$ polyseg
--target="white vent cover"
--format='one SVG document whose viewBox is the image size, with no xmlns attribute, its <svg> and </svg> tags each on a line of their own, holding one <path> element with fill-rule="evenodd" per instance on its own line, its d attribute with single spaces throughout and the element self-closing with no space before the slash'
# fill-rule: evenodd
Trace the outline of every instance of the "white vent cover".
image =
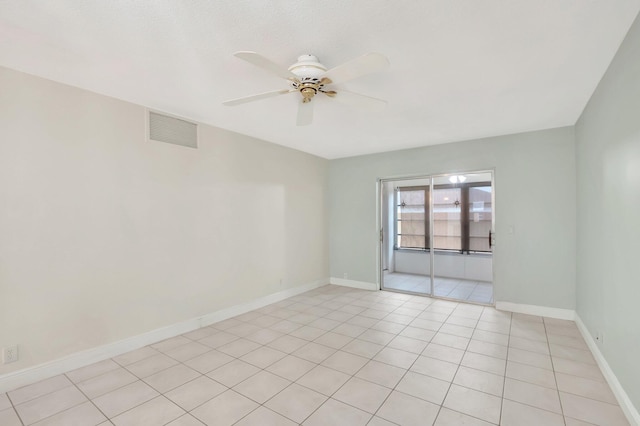
<svg viewBox="0 0 640 426">
<path fill-rule="evenodd" d="M 150 111 L 149 114 L 149 139 L 151 140 L 169 143 L 193 148 L 197 148 L 197 124 L 165 115 Z"/>
</svg>

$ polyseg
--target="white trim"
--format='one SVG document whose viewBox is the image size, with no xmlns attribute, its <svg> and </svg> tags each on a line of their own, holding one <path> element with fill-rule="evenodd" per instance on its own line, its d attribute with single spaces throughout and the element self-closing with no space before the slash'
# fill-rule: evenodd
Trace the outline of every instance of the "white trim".
<svg viewBox="0 0 640 426">
<path fill-rule="evenodd" d="M 376 291 L 379 290 L 378 285 L 379 284 L 360 281 L 331 277 L 330 280 L 330 284 L 338 285 L 342 286 L 355 288 L 359 289 Z"/>
<path fill-rule="evenodd" d="M 101 346 L 68 355 L 62 358 L 10 373 L 0 375 L 0 393 L 4 393 L 29 384 L 42 380 L 134 350 L 142 347 L 210 325 L 215 323 L 268 305 L 322 286 L 329 283 L 326 278 L 269 295 L 215 312 L 164 327 Z"/>
<path fill-rule="evenodd" d="M 611 388 L 621 408 L 631 425 L 640 425 L 640 414 L 630 399 L 606 360 L 597 344 L 578 314 L 576 312 L 575 319 L 576 324 L 593 355 L 597 363 L 607 382 Z"/>
<path fill-rule="evenodd" d="M 496 309 L 506 311 L 526 314 L 566 320 L 575 320 L 575 310 L 548 307 L 535 305 L 522 304 L 502 301 L 496 301 L 495 306 Z"/>
</svg>

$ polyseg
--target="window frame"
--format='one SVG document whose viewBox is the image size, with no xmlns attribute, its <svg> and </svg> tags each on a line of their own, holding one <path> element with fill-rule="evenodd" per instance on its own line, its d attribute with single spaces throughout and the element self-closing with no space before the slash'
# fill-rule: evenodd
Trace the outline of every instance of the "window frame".
<svg viewBox="0 0 640 426">
<path fill-rule="evenodd" d="M 395 188 L 394 193 L 394 250 L 419 251 L 429 252 L 431 239 L 430 234 L 431 201 L 432 191 L 431 185 L 417 185 L 413 186 L 404 186 Z M 402 190 L 410 191 L 421 190 L 425 190 L 425 248 L 399 247 L 398 220 L 399 194 Z M 444 249 L 434 248 L 434 251 L 446 253 L 473 254 L 477 254 L 481 255 L 492 254 L 492 250 L 487 251 L 479 250 L 470 250 L 470 233 L 469 212 L 470 208 L 469 197 L 469 189 L 475 187 L 489 187 L 493 190 L 492 181 L 484 181 L 480 182 L 474 182 L 445 184 L 433 185 L 433 191 L 440 189 L 447 189 L 460 188 L 460 204 L 461 212 L 460 216 L 461 228 L 461 249 Z M 492 215 L 493 213 L 493 201 L 492 203 Z"/>
</svg>

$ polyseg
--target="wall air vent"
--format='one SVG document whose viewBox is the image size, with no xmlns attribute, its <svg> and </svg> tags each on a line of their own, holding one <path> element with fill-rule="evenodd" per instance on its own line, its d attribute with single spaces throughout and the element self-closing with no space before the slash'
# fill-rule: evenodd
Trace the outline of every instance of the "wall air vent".
<svg viewBox="0 0 640 426">
<path fill-rule="evenodd" d="M 180 119 L 150 111 L 149 112 L 149 140 L 158 141 L 193 148 L 197 148 L 197 124 Z"/>
</svg>

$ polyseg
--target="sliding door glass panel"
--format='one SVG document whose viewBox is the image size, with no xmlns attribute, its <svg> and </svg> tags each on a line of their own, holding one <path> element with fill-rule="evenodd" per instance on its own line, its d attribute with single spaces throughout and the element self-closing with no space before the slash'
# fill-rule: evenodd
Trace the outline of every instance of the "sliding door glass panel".
<svg viewBox="0 0 640 426">
<path fill-rule="evenodd" d="M 431 293 L 430 264 L 429 243 L 430 245 L 429 221 L 430 180 L 426 178 L 416 179 L 383 181 L 381 185 L 382 189 L 381 206 L 383 227 L 390 227 L 393 244 L 391 248 L 383 243 L 381 250 L 383 258 L 381 262 L 383 268 L 381 275 L 382 289 L 427 295 Z M 385 236 L 385 228 L 381 231 Z M 385 217 L 392 218 L 386 221 Z"/>
<path fill-rule="evenodd" d="M 433 177 L 433 252 L 432 256 L 433 268 L 434 296 L 481 303 L 493 303 L 492 270 L 492 254 L 489 239 L 493 221 L 492 173 L 488 172 L 437 176 Z"/>
</svg>

